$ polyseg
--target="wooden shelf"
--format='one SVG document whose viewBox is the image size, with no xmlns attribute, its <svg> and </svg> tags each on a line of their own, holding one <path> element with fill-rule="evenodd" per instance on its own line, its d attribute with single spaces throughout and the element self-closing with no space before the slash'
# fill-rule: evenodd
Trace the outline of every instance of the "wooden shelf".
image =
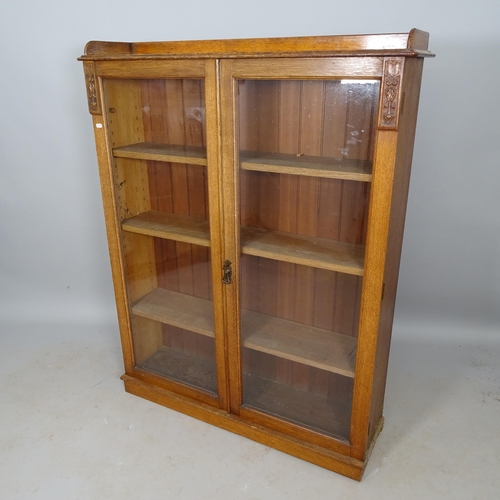
<svg viewBox="0 0 500 500">
<path fill-rule="evenodd" d="M 199 218 L 150 210 L 133 217 L 122 222 L 122 229 L 126 231 L 178 241 L 195 244 L 207 247 L 210 247 L 209 228 L 209 224 L 207 220 Z"/>
<path fill-rule="evenodd" d="M 244 310 L 242 314 L 242 327 L 243 345 L 248 348 L 322 369 L 349 377 L 354 377 L 354 369 L 357 338 L 351 337 L 310 326 L 262 314 Z M 140 299 L 132 305 L 132 314 L 214 338 L 213 302 L 208 300 L 160 288 L 156 288 Z"/>
<path fill-rule="evenodd" d="M 308 266 L 355 275 L 363 276 L 364 256 L 364 246 L 348 244 L 320 238 L 266 230 L 261 228 L 247 227 L 241 227 L 241 252 L 244 254 Z M 131 232 L 210 247 L 209 231 L 209 224 L 207 220 L 193 217 L 150 210 L 122 222 L 122 230 Z"/>
<path fill-rule="evenodd" d="M 195 146 L 172 145 L 157 143 L 142 142 L 113 149 L 113 156 L 117 157 L 135 159 L 159 161 L 200 165 L 207 165 L 207 161 L 206 148 Z"/>
<path fill-rule="evenodd" d="M 156 288 L 137 301 L 132 306 L 132 314 L 184 329 L 210 337 L 214 337 L 213 303 L 212 301 L 160 288 Z"/>
<path fill-rule="evenodd" d="M 243 345 L 248 348 L 259 351 L 349 377 L 354 378 L 355 361 L 357 338 L 294 322 L 254 312 L 242 310 L 241 326 Z"/>
<path fill-rule="evenodd" d="M 344 273 L 362 276 L 364 269 L 364 246 L 344 243 L 320 238 L 266 230 L 261 228 L 247 227 L 241 227 L 241 249 L 243 254 L 256 256 Z"/>
<path fill-rule="evenodd" d="M 244 374 L 243 383 L 243 397 L 244 407 L 249 407 L 287 420 L 298 425 L 303 426 L 334 436 L 348 438 L 350 430 L 350 415 L 351 405 L 346 402 L 333 400 L 280 383 L 249 374 Z"/>
<path fill-rule="evenodd" d="M 217 394 L 217 386 L 215 362 L 205 359 L 194 357 L 174 349 L 165 347 L 162 347 L 144 362 L 137 367 L 161 376 L 183 383 L 198 389 L 200 388 Z"/>
<path fill-rule="evenodd" d="M 247 170 L 288 174 L 348 180 L 371 182 L 372 178 L 371 167 L 372 169 L 372 162 L 352 159 L 310 156 L 303 155 L 299 156 L 290 154 L 270 153 L 243 151 L 240 155 L 240 164 L 242 169 Z"/>
</svg>

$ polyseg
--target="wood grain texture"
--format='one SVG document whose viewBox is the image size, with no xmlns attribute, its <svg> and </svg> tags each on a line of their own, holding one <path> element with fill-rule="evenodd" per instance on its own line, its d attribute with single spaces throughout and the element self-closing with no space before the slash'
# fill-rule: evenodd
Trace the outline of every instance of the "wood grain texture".
<svg viewBox="0 0 500 500">
<path fill-rule="evenodd" d="M 199 245 L 206 247 L 210 247 L 209 224 L 208 220 L 196 217 L 167 213 L 154 210 L 149 210 L 122 222 L 122 229 L 129 232 L 141 234 L 188 243 Z"/>
<path fill-rule="evenodd" d="M 223 218 L 222 232 L 224 236 L 221 251 L 222 260 L 231 260 L 234 269 L 240 269 L 239 234 L 240 205 L 239 192 L 235 187 L 239 184 L 239 172 L 234 169 L 237 149 L 234 133 L 236 125 L 236 112 L 235 105 L 237 92 L 236 83 L 232 77 L 231 61 L 220 61 L 220 100 L 218 109 L 220 124 L 220 130 L 221 178 L 225 181 L 220 183 L 221 193 L 221 211 Z M 230 409 L 233 414 L 238 415 L 242 400 L 241 377 L 241 357 L 239 336 L 241 299 L 240 294 L 240 276 L 236 271 L 231 285 L 224 286 L 223 291 L 226 333 L 227 337 L 227 359 L 236 361 L 228 364 L 228 368 L 230 395 Z"/>
<path fill-rule="evenodd" d="M 248 348 L 263 352 L 349 377 L 354 377 L 354 365 L 356 342 L 354 338 L 317 328 L 250 311 L 242 310 L 242 325 L 243 345 Z M 164 289 L 157 288 L 132 304 L 131 314 L 208 336 L 214 338 L 213 305 L 211 301 Z"/>
<path fill-rule="evenodd" d="M 397 33 L 374 35 L 350 35 L 303 37 L 217 40 L 192 41 L 150 42 L 136 42 L 132 43 L 93 41 L 87 43 L 83 58 L 126 57 L 130 59 L 135 55 L 140 58 L 149 55 L 163 55 L 183 57 L 255 57 L 260 55 L 273 56 L 281 56 L 285 55 L 299 57 L 310 54 L 327 55 L 338 53 L 365 53 L 403 51 L 406 56 L 431 55 L 427 50 L 429 34 L 413 28 L 409 33 Z"/>
<path fill-rule="evenodd" d="M 105 78 L 142 79 L 164 79 L 203 78 L 205 75 L 205 64 L 203 60 L 179 60 L 163 61 L 159 66 L 155 61 L 145 60 L 131 60 L 128 58 L 124 61 L 102 60 L 96 61 L 96 71 L 100 77 Z"/>
<path fill-rule="evenodd" d="M 149 268 L 149 274 L 158 278 L 151 290 L 155 290 L 158 285 L 194 298 L 207 299 L 212 297 L 210 267 L 207 248 L 210 244 L 207 216 L 207 168 L 196 164 L 207 164 L 203 83 L 200 79 L 141 80 L 121 80 L 105 79 L 105 85 L 116 95 L 118 89 L 123 89 L 121 101 L 109 101 L 107 105 L 109 120 L 119 122 L 128 113 L 134 116 L 134 120 L 128 120 L 122 133 L 111 132 L 117 149 L 114 160 L 122 168 L 123 176 L 115 181 L 121 196 L 135 192 L 135 205 L 124 202 L 120 219 L 126 219 L 122 236 L 128 257 L 136 256 L 126 269 L 141 271 L 130 283 L 128 288 L 141 286 L 140 293 L 132 293 L 132 300 L 149 297 L 144 272 Z M 156 318 L 149 310 L 133 317 L 136 362 L 141 363 L 164 344 L 196 359 L 214 362 L 215 357 L 213 341 L 203 337 L 192 331 L 182 329 L 183 323 L 152 321 Z M 137 200 L 141 200 L 154 210 L 141 211 Z M 194 157 L 193 165 L 186 165 L 190 155 Z M 147 249 L 148 254 L 139 255 L 140 248 Z M 139 209 L 139 215 L 129 220 Z M 152 328 L 156 334 L 149 333 Z"/>
<path fill-rule="evenodd" d="M 103 116 L 93 114 L 93 123 L 100 180 L 107 237 L 118 318 L 123 358 L 126 373 L 131 373 L 135 363 L 127 295 L 125 279 L 123 271 L 123 256 L 119 236 L 119 223 L 117 219 L 116 202 L 113 191 L 113 175 L 110 158 L 111 152 L 107 142 L 106 133 L 106 123 Z M 102 100 L 102 94 L 98 97 Z"/>
<path fill-rule="evenodd" d="M 300 154 L 299 147 L 300 134 L 301 130 L 300 123 L 301 97 L 301 81 L 281 81 L 280 85 L 278 126 L 278 151 L 284 154 L 293 155 Z M 279 179 L 278 214 L 277 229 L 290 233 L 296 233 L 298 208 L 297 203 L 298 196 L 299 177 L 295 175 L 280 175 Z M 294 319 L 296 294 L 294 292 L 295 288 L 296 266 L 288 262 L 278 261 L 277 284 L 278 290 L 275 316 L 282 318 L 292 320 Z M 292 386 L 294 379 L 294 364 L 290 359 L 276 358 L 276 382 Z"/>
<path fill-rule="evenodd" d="M 155 152 L 148 143 L 146 151 L 135 146 L 125 149 L 125 155 L 139 153 L 138 156 L 147 159 L 152 199 L 152 207 L 159 210 L 151 224 L 138 224 L 130 230 L 149 232 L 154 236 L 173 238 L 175 242 L 169 240 L 155 241 L 160 286 L 176 291 L 204 299 L 212 299 L 209 250 L 205 248 L 187 243 L 199 243 L 204 247 L 209 245 L 207 198 L 207 170 L 195 164 L 206 164 L 206 138 L 204 92 L 204 80 L 178 78 L 165 80 L 142 80 L 142 105 L 144 126 L 147 130 L 146 141 L 158 145 Z M 168 325 L 163 325 L 163 338 L 166 346 L 182 350 L 185 354 L 210 360 L 215 357 L 213 342 L 192 332 Z M 165 232 L 161 232 L 160 223 L 163 211 L 172 222 L 163 228 Z M 195 223 L 196 228 L 188 226 L 190 221 Z M 178 233 L 185 230 L 185 238 Z M 187 223 L 182 223 L 183 217 Z"/>
<path fill-rule="evenodd" d="M 95 41 L 89 41 L 85 47 L 84 53 L 88 55 L 105 53 L 108 54 L 130 54 L 132 49 L 132 44 L 125 42 L 117 42 Z"/>
<path fill-rule="evenodd" d="M 105 105 L 107 109 L 112 108 L 117 112 L 107 114 L 107 132 L 111 139 L 111 147 L 118 147 L 131 141 L 142 141 L 144 137 L 144 129 L 142 125 L 141 103 L 141 88 L 139 82 L 105 81 Z M 158 286 L 156 271 L 156 257 L 152 239 L 133 234 L 121 234 L 121 241 L 124 270 L 127 282 L 127 293 L 129 301 L 133 301 L 146 294 Z M 117 215 L 120 220 L 151 209 L 151 201 L 146 164 L 130 159 L 113 159 L 114 184 L 113 189 L 116 202 Z M 135 363 L 140 362 L 157 349 L 162 343 L 161 325 L 151 322 L 138 320 L 131 323 L 135 359 Z"/>
<path fill-rule="evenodd" d="M 341 374 L 348 377 L 354 377 L 354 363 L 356 347 L 356 339 L 352 337 L 271 316 L 250 311 L 242 310 L 242 331 L 243 345 L 248 348 L 312 366 L 331 372 Z"/>
<path fill-rule="evenodd" d="M 317 446 L 348 456 L 350 452 L 350 446 L 347 438 L 337 435 L 328 435 L 323 432 L 297 424 L 289 420 L 285 420 L 281 417 L 272 415 L 248 406 L 243 406 L 240 411 L 240 416 L 250 423 L 253 423 L 266 428 L 304 441 Z M 316 394 L 321 398 L 326 398 L 322 394 Z M 330 399 L 335 401 L 335 394 Z"/>
<path fill-rule="evenodd" d="M 224 311 L 224 294 L 222 281 L 218 278 L 222 276 L 223 254 L 223 215 L 221 193 L 221 151 L 220 128 L 220 113 L 219 66 L 218 61 L 208 60 L 205 64 L 206 141 L 208 166 L 207 167 L 207 190 L 210 194 L 208 198 L 208 214 L 210 222 L 211 257 L 211 270 L 213 278 L 211 282 L 211 290 L 213 295 L 216 360 L 219 407 L 226 411 L 230 411 L 230 383 L 228 373 L 228 361 L 227 332 Z"/>
<path fill-rule="evenodd" d="M 143 317 L 135 316 L 131 317 L 132 332 L 134 348 L 134 359 L 136 365 L 140 364 L 158 350 L 162 347 L 163 343 L 161 325 Z"/>
<path fill-rule="evenodd" d="M 383 421 L 382 410 L 422 65 L 421 56 L 427 56 L 428 33 L 414 30 L 405 34 L 200 42 L 88 43 L 84 59 L 94 124 L 102 127 L 95 132 L 126 372 L 126 390 L 359 480 Z M 393 119 L 388 82 L 394 75 L 394 60 L 403 61 Z M 233 283 L 221 285 L 222 265 L 226 259 L 233 263 Z"/>
<path fill-rule="evenodd" d="M 268 80 L 283 79 L 330 79 L 353 78 L 366 79 L 379 78 L 382 73 L 382 57 L 367 57 L 357 60 L 349 57 L 325 58 L 303 58 L 299 59 L 283 57 L 270 63 L 270 59 L 235 59 L 232 69 L 234 77 L 240 79 L 264 79 Z"/>
<path fill-rule="evenodd" d="M 90 114 L 101 115 L 102 113 L 100 95 L 100 89 L 99 80 L 96 76 L 95 69 L 95 65 L 92 61 L 87 61 L 83 63 L 87 94 L 88 106 Z"/>
<path fill-rule="evenodd" d="M 378 325 L 380 317 L 380 312 L 389 221 L 394 174 L 395 158 L 398 137 L 397 132 L 389 131 L 380 131 L 378 135 L 375 153 L 366 249 L 365 256 L 365 270 L 363 281 L 358 339 L 359 345 L 363 347 L 358 349 L 356 363 L 354 394 L 351 427 L 352 456 L 363 460 L 367 450 L 367 442 L 373 374 L 377 345 Z"/>
<path fill-rule="evenodd" d="M 371 143 L 377 107 L 378 81 L 367 80 L 363 83 L 340 80 L 322 81 L 264 81 L 247 79 L 238 82 L 240 148 L 266 158 L 281 157 L 290 161 L 309 156 L 321 162 L 325 156 L 343 156 L 349 162 L 368 165 L 372 157 Z M 284 232 L 286 237 L 304 237 L 310 242 L 313 254 L 317 249 L 313 247 L 320 239 L 363 244 L 367 201 L 369 190 L 352 188 L 358 182 L 294 175 L 278 167 L 277 172 L 266 172 L 268 161 L 265 167 L 240 171 L 241 195 L 241 223 L 253 231 Z M 359 279 L 336 278 L 336 273 L 317 268 L 324 266 L 312 263 L 307 249 L 301 266 L 288 263 L 283 255 L 257 253 L 247 248 L 246 227 L 241 227 L 242 254 L 258 255 L 259 259 L 247 260 L 242 269 L 242 307 L 263 313 L 335 331 L 335 325 L 348 335 L 356 337 L 360 290 Z M 272 374 L 283 383 L 326 395 L 353 389 L 330 379 L 326 371 L 310 372 L 309 366 L 278 357 L 274 359 L 246 355 L 242 360 L 249 371 L 268 376 Z M 277 260 L 278 266 L 272 264 L 265 256 Z"/>
<path fill-rule="evenodd" d="M 325 109 L 323 103 L 325 87 L 324 82 L 303 80 L 301 83 L 299 111 L 300 133 L 298 144 L 298 151 L 307 155 L 320 156 L 322 152 L 322 133 Z M 317 178 L 299 176 L 297 190 L 297 213 L 296 232 L 312 239 L 317 235 L 319 221 L 318 216 L 318 208 L 321 181 Z M 295 272 L 294 305 L 294 320 L 306 324 L 314 324 L 315 307 L 314 302 L 314 292 L 316 277 L 316 269 L 309 266 L 296 266 Z M 294 363 L 292 370 L 292 386 L 300 390 L 311 392 L 311 382 L 310 371 L 306 365 Z"/>
<path fill-rule="evenodd" d="M 197 388 L 165 376 L 164 375 L 140 368 L 136 366 L 131 372 L 131 376 L 140 381 L 147 384 L 150 384 L 175 394 L 203 404 L 213 408 L 219 409 L 219 400 L 216 393 L 211 392 Z M 208 337 L 201 337 L 205 339 L 210 340 Z M 202 357 L 201 359 L 202 363 L 204 360 Z M 214 356 L 212 360 L 213 363 Z"/>
<path fill-rule="evenodd" d="M 170 392 L 160 387 L 142 381 L 133 377 L 126 375 L 122 376 L 127 392 L 186 414 L 198 419 L 271 447 L 356 480 L 361 480 L 366 463 L 347 456 L 293 437 L 244 420 L 236 415 L 227 413 L 196 401 Z"/>
<path fill-rule="evenodd" d="M 215 363 L 212 361 L 201 359 L 166 347 L 162 347 L 146 360 L 137 367 L 196 388 L 205 390 L 215 393 L 217 392 L 217 384 Z"/>
<path fill-rule="evenodd" d="M 281 153 L 256 153 L 248 151 L 242 151 L 240 154 L 241 168 L 245 170 L 280 173 L 292 175 L 310 176 L 315 177 L 361 181 L 367 182 L 371 181 L 371 167 L 370 162 L 361 160 L 352 160 L 344 158 L 335 158 L 285 154 Z"/>
<path fill-rule="evenodd" d="M 214 337 L 213 305 L 212 301 L 173 291 L 160 288 L 157 288 L 132 304 L 131 310 L 134 315 L 141 316 L 146 318 L 211 337 Z"/>
<path fill-rule="evenodd" d="M 363 261 L 364 247 L 335 241 L 289 233 L 284 233 L 257 228 L 243 227 L 241 231 L 241 242 L 243 254 L 264 257 L 271 259 L 356 275 L 363 275 Z"/>
<path fill-rule="evenodd" d="M 244 374 L 245 396 L 245 407 L 255 408 L 271 415 L 280 417 L 293 423 L 333 436 L 344 438 L 349 435 L 349 416 L 350 408 L 343 406 L 339 402 L 318 396 L 310 392 L 304 391 L 250 374 Z"/>
<path fill-rule="evenodd" d="M 402 87 L 401 84 L 404 70 L 405 58 L 400 57 L 396 58 L 384 58 L 384 70 L 381 85 L 381 93 L 382 97 L 379 109 L 379 128 L 387 130 L 397 130 L 400 111 Z"/>
<path fill-rule="evenodd" d="M 159 161 L 180 163 L 196 165 L 207 165 L 206 153 L 206 149 L 200 146 L 177 145 L 173 145 L 143 142 L 129 145 L 113 149 L 113 157 L 131 158 L 138 159 Z"/>
<path fill-rule="evenodd" d="M 386 380 L 396 296 L 403 236 L 415 134 L 423 64 L 423 60 L 407 60 L 405 64 L 405 71 L 403 75 L 402 89 L 405 96 L 405 103 L 403 111 L 399 119 L 399 134 L 396 158 L 387 247 L 384 271 L 384 297 L 382 301 L 378 329 L 378 340 L 373 377 L 372 398 L 371 402 L 368 439 L 369 443 L 376 439 L 378 423 L 382 418 Z"/>
<path fill-rule="evenodd" d="M 277 111 L 274 103 L 279 97 L 279 82 L 266 80 L 261 82 L 247 81 L 238 81 L 237 86 L 239 101 L 239 115 L 247 116 L 249 120 L 238 119 L 240 126 L 247 129 L 245 137 L 240 134 L 240 140 L 253 150 L 263 149 L 275 152 L 277 145 L 277 137 L 272 125 L 277 119 Z M 276 306 L 277 292 L 273 268 L 279 263 L 264 259 L 247 259 L 242 255 L 241 289 L 242 307 L 272 315 Z M 245 184 L 249 188 L 240 190 L 241 221 L 246 220 L 248 224 L 274 226 L 277 216 L 276 200 L 271 194 L 272 188 L 277 176 L 272 174 L 268 177 L 274 178 L 269 182 L 256 172 L 245 172 L 239 170 L 241 187 Z M 270 378 L 276 377 L 276 365 L 274 361 L 270 363 L 256 352 L 243 350 L 242 369 L 254 373 L 260 373 Z M 267 110 L 266 114 L 259 112 L 263 108 Z M 261 193 L 260 197 L 255 195 Z"/>
</svg>

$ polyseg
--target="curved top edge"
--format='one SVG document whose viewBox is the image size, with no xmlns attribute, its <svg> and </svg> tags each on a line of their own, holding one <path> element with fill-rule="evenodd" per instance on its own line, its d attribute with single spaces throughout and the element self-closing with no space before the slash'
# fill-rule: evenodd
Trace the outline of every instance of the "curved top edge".
<svg viewBox="0 0 500 500">
<path fill-rule="evenodd" d="M 90 59 L 104 57 L 124 57 L 132 55 L 144 55 L 173 56 L 192 55 L 218 57 L 219 58 L 261 54 L 272 55 L 296 53 L 347 53 L 366 52 L 395 51 L 404 51 L 408 53 L 409 49 L 413 50 L 417 55 L 420 53 L 430 55 L 427 50 L 429 37 L 429 33 L 413 28 L 409 33 L 398 33 L 363 35 L 308 36 L 304 37 L 272 38 L 233 39 L 190 41 L 126 42 L 91 41 L 87 43 L 83 58 Z"/>
<path fill-rule="evenodd" d="M 93 55 L 101 55 L 105 54 L 107 55 L 132 54 L 131 50 L 132 44 L 125 42 L 92 41 L 89 41 L 85 46 L 84 55 L 92 56 Z"/>
</svg>

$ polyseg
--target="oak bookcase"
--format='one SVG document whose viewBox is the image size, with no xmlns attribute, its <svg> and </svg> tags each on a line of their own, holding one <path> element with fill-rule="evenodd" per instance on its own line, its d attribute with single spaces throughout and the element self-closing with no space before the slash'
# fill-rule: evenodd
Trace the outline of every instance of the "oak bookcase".
<svg viewBox="0 0 500 500">
<path fill-rule="evenodd" d="M 90 111 L 93 120 L 125 368 L 125 390 L 360 481 L 372 447 L 383 423 L 383 402 L 423 60 L 428 55 L 428 33 L 414 30 L 399 34 L 150 43 L 89 42 L 82 57 Z"/>
</svg>

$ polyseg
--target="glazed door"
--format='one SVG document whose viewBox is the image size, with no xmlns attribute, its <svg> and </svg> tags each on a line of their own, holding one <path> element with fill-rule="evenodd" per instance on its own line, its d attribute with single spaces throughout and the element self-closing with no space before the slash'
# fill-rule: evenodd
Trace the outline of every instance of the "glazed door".
<svg viewBox="0 0 500 500">
<path fill-rule="evenodd" d="M 132 364 L 126 369 L 169 389 L 213 405 L 226 406 L 226 389 L 221 304 L 214 308 L 214 298 L 220 294 L 221 282 L 213 277 L 220 274 L 218 220 L 217 139 L 215 101 L 215 61 L 163 61 L 152 63 L 142 61 L 137 63 L 97 62 L 97 72 L 100 77 L 112 185 L 123 270 L 126 306 L 129 313 L 128 334 L 132 352 L 127 354 Z M 222 365 L 217 367 L 217 357 Z"/>
<path fill-rule="evenodd" d="M 364 259 L 380 81 L 380 62 L 376 59 L 363 60 L 354 72 L 352 59 L 224 61 L 222 72 L 223 90 L 222 107 L 234 110 L 223 117 L 223 134 L 234 134 L 236 148 L 223 150 L 224 178 L 232 178 L 236 189 L 223 195 L 236 206 L 236 218 L 225 218 L 226 232 L 232 235 L 235 251 L 229 246 L 225 249 L 234 263 L 235 278 L 228 292 L 229 310 L 236 311 L 232 318 L 234 335 L 229 336 L 230 352 L 239 359 L 231 368 L 231 399 L 233 411 L 269 427 L 307 437 L 311 440 L 329 438 L 344 442 L 350 441 L 351 412 L 355 380 L 359 318 L 364 269 Z"/>
</svg>

